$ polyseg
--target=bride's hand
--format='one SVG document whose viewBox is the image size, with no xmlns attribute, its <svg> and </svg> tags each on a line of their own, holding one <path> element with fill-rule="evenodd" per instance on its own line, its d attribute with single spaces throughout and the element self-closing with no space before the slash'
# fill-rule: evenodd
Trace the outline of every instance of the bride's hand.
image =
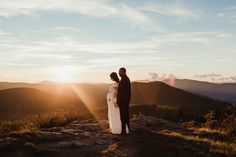
<svg viewBox="0 0 236 157">
<path fill-rule="evenodd" d="M 115 107 L 118 107 L 118 104 L 114 103 Z"/>
</svg>

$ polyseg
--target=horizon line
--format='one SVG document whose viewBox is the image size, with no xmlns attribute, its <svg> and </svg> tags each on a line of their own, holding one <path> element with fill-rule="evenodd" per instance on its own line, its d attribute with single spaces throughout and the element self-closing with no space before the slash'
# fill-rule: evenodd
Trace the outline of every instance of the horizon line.
<svg viewBox="0 0 236 157">
<path fill-rule="evenodd" d="M 54 81 L 46 80 L 37 82 L 19 81 L 1 81 L 0 79 L 0 83 L 18 83 L 35 84 L 51 83 L 62 84 L 111 84 L 112 82 L 113 81 L 109 82 L 84 82 L 86 81 L 80 82 L 72 82 L 74 81 L 68 82 L 64 82 Z M 236 82 L 214 82 L 198 80 L 194 79 L 184 78 L 177 78 L 174 80 L 188 80 L 193 81 L 206 83 L 219 84 L 229 84 L 236 83 Z M 132 81 L 131 79 L 131 83 L 137 82 L 142 83 L 159 82 L 164 82 L 169 80 L 171 79 L 164 79 L 162 80 L 134 80 Z"/>
</svg>

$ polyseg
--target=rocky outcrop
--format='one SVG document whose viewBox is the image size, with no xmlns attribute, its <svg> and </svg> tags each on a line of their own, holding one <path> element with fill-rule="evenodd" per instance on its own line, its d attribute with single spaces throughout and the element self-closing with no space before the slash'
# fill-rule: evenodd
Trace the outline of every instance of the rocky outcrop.
<svg viewBox="0 0 236 157">
<path fill-rule="evenodd" d="M 127 156 L 135 157 L 144 156 L 179 156 L 183 157 L 192 156 L 190 157 L 199 156 L 234 156 L 233 151 L 227 153 L 223 151 L 218 151 L 221 147 L 207 141 L 201 140 L 196 133 L 172 122 L 148 116 L 136 116 L 131 119 L 131 134 L 126 136 L 116 135 L 111 134 L 109 130 L 108 123 L 105 119 L 100 121 L 92 119 L 77 121 L 72 122 L 64 127 L 58 127 L 42 129 L 32 132 L 12 132 L 9 136 L 0 138 L 0 151 L 1 157 L 32 157 L 39 156 L 61 157 L 68 156 L 66 157 L 83 156 L 87 157 L 91 156 L 93 157 L 100 156 L 116 156 L 114 157 Z M 193 139 L 198 136 L 198 140 Z"/>
</svg>

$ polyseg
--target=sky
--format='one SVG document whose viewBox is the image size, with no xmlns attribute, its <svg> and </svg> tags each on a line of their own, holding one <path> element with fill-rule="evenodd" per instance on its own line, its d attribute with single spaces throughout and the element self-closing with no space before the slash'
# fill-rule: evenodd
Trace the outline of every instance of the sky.
<svg viewBox="0 0 236 157">
<path fill-rule="evenodd" d="M 109 74 L 114 71 L 117 72 L 120 67 L 126 67 L 128 74 L 132 81 L 139 80 L 156 80 L 175 76 L 177 78 L 187 78 L 215 82 L 236 82 L 236 6 L 236 0 L 144 0 L 34 0 L 0 0 L 0 81 L 27 82 L 40 82 L 45 80 L 62 82 L 66 81 L 79 82 L 110 82 Z"/>
</svg>

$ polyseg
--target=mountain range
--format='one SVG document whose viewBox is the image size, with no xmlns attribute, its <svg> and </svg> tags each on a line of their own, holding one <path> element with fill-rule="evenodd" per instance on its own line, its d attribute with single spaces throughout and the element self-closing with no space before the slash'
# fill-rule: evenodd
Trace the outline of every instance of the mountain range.
<svg viewBox="0 0 236 157">
<path fill-rule="evenodd" d="M 236 103 L 236 83 L 214 83 L 198 81 L 194 80 L 184 79 L 176 79 L 173 84 L 174 87 L 182 89 L 193 93 L 206 96 L 210 98 L 216 99 L 233 103 Z M 167 80 L 162 81 L 168 84 L 168 80 Z"/>
<path fill-rule="evenodd" d="M 23 83 L 8 83 L 2 82 L 0 85 L 0 119 L 15 119 L 22 117 L 64 109 L 76 110 L 82 113 L 100 113 L 106 116 L 107 105 L 106 102 L 106 97 L 110 84 L 94 84 L 90 83 L 70 84 L 62 84 L 51 82 L 44 82 L 35 84 Z M 170 86 L 164 82 L 156 81 L 154 82 L 146 82 L 148 83 L 136 82 L 132 82 L 132 89 L 131 110 L 135 110 L 138 112 L 143 112 L 146 108 L 150 108 L 149 112 L 153 112 L 153 114 L 158 114 L 167 113 L 170 115 L 183 114 L 186 116 L 196 117 L 201 116 L 212 110 L 223 110 L 232 104 L 226 101 L 219 100 L 202 95 L 195 92 L 191 93 L 189 91 Z M 176 85 L 180 85 L 177 80 Z"/>
</svg>

